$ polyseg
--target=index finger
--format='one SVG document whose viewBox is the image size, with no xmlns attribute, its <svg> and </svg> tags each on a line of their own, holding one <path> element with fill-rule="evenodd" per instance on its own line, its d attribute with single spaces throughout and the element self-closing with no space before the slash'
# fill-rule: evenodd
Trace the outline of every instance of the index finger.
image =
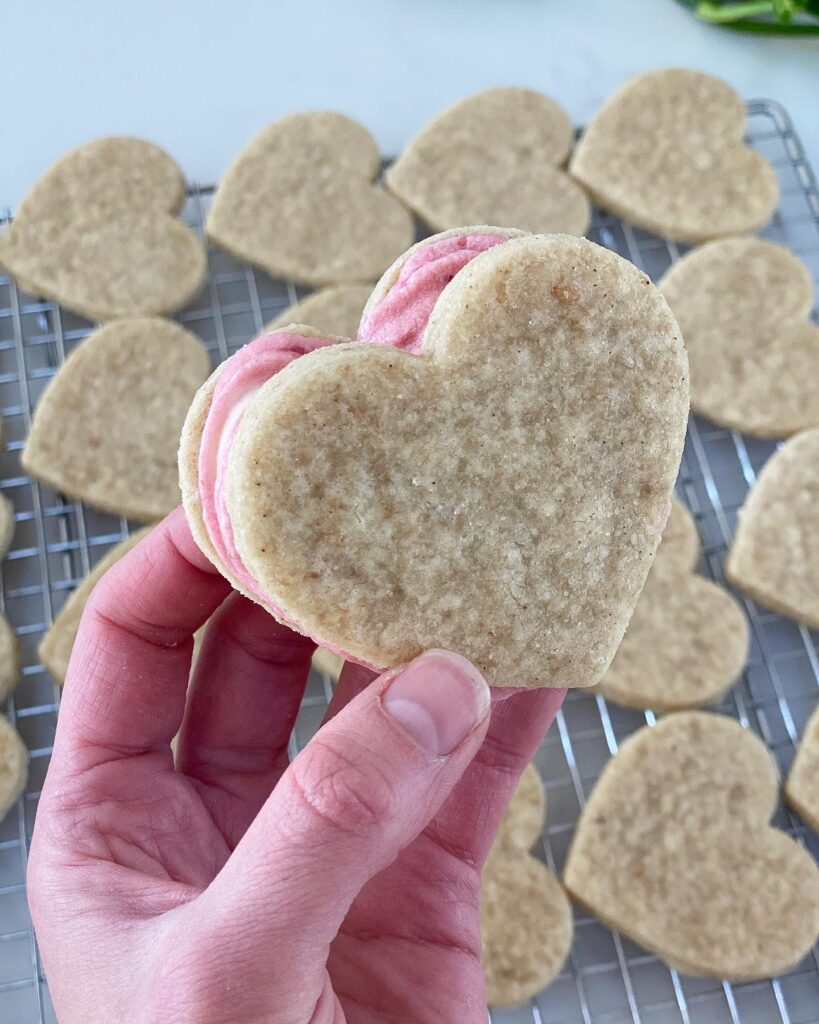
<svg viewBox="0 0 819 1024">
<path fill-rule="evenodd" d="M 103 576 L 93 590 L 84 611 L 68 669 L 55 740 L 55 758 L 67 749 L 82 754 L 85 767 L 112 756 L 124 756 L 168 745 L 182 722 L 194 635 L 232 589 L 196 547 L 181 508 L 173 512 Z"/>
</svg>

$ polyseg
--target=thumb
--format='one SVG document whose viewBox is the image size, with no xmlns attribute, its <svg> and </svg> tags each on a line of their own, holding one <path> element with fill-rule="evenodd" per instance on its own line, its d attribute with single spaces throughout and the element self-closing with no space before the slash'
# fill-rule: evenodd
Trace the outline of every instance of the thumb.
<svg viewBox="0 0 819 1024">
<path fill-rule="evenodd" d="M 481 675 L 464 657 L 436 649 L 378 678 L 327 723 L 295 759 L 215 880 L 200 899 L 209 903 L 208 918 L 219 929 L 236 927 L 248 939 L 233 968 L 241 975 L 245 961 L 258 949 L 278 982 L 294 963 L 303 982 L 305 966 L 324 966 L 328 948 L 356 895 L 367 881 L 390 864 L 434 816 L 478 750 L 487 729 L 491 694 Z"/>
</svg>

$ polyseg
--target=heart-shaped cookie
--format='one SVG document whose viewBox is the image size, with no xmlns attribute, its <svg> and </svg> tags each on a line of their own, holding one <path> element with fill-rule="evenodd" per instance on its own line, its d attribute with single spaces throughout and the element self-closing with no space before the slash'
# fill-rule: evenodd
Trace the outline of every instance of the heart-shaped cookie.
<svg viewBox="0 0 819 1024">
<path fill-rule="evenodd" d="M 175 458 L 181 429 L 190 401 L 210 370 L 210 358 L 198 338 L 173 322 L 154 318 L 115 321 L 92 332 L 69 356 L 43 394 L 37 406 L 22 458 L 25 470 L 58 491 L 105 510 L 143 521 L 158 520 L 180 502 Z"/>
<path fill-rule="evenodd" d="M 657 234 L 691 243 L 754 230 L 768 223 L 779 197 L 775 171 L 765 158 L 743 144 L 746 116 L 742 99 L 726 82 L 698 71 L 671 68 L 649 72 L 632 79 L 615 92 L 588 124 L 571 160 L 570 173 L 602 207 Z"/>
<path fill-rule="evenodd" d="M 802 737 L 793 763 L 784 788 L 784 794 L 788 802 L 813 829 L 819 832 L 819 708 L 817 708 L 809 720 Z"/>
<path fill-rule="evenodd" d="M 386 173 L 386 186 L 434 230 L 440 231 L 466 224 L 498 224 L 534 232 L 584 234 L 589 225 L 590 209 L 585 193 L 562 169 L 573 144 L 573 128 L 566 113 L 552 98 L 530 89 L 508 87 L 490 89 L 465 98 L 442 112 L 425 126 Z"/>
<path fill-rule="evenodd" d="M 185 201 L 185 183 L 180 170 L 164 150 L 141 139 L 109 136 L 76 148 L 59 159 L 34 185 L 23 200 L 8 232 L 0 238 L 0 261 L 27 291 L 56 300 L 68 309 L 94 320 L 102 320 L 168 313 L 183 307 L 205 280 L 206 264 L 204 249 L 192 231 L 176 218 Z"/>
<path fill-rule="evenodd" d="M 280 349 L 295 345 L 294 335 L 268 336 L 236 354 L 234 368 L 209 381 L 191 408 L 179 454 L 183 495 L 194 535 L 224 572 L 280 618 L 351 658 L 376 666 L 401 664 L 429 646 L 456 649 L 474 661 L 493 685 L 589 686 L 597 682 L 616 649 L 654 556 L 681 450 L 687 415 L 686 361 L 676 322 L 647 277 L 609 250 L 570 236 L 508 236 L 478 228 L 429 241 L 406 260 L 384 299 L 392 313 L 380 319 L 371 309 L 361 339 L 376 337 L 391 344 L 330 344 L 328 339 L 300 339 L 283 370 Z M 203 527 L 203 492 L 216 517 Z"/>
<path fill-rule="evenodd" d="M 28 775 L 28 751 L 22 739 L 10 721 L 0 713 L 0 822 L 2 820 L 24 791 Z"/>
<path fill-rule="evenodd" d="M 70 595 L 39 644 L 38 653 L 41 662 L 51 675 L 61 686 L 64 682 L 70 657 L 85 605 L 95 585 L 106 571 L 123 556 L 150 531 L 151 527 L 146 527 L 131 535 L 108 551 L 96 564 Z"/>
<path fill-rule="evenodd" d="M 675 501 L 667 530 L 664 534 L 654 562 L 621 644 L 608 671 L 600 682 L 599 690 L 605 697 L 625 706 L 662 712 L 700 706 L 716 701 L 736 679 L 747 659 L 749 640 L 748 626 L 742 609 L 730 594 L 709 580 L 693 574 L 699 546 L 695 523 L 683 505 Z M 692 528 L 695 544 L 693 550 L 689 547 Z"/>
<path fill-rule="evenodd" d="M 258 133 L 230 166 L 218 188 L 207 221 L 207 235 L 213 243 L 241 259 L 265 269 L 270 275 L 314 285 L 373 280 L 412 242 L 414 231 L 411 215 L 398 201 L 373 183 L 382 165 L 375 141 L 363 126 L 337 112 L 314 111 L 293 114 L 273 123 Z"/>
<path fill-rule="evenodd" d="M 363 311 L 372 290 L 368 285 L 351 284 L 326 287 L 317 291 L 285 310 L 263 328 L 262 334 L 278 330 L 292 324 L 307 324 L 321 334 L 351 339 L 356 339 Z"/>
<path fill-rule="evenodd" d="M 807 321 L 814 299 L 813 282 L 808 268 L 785 247 L 755 238 L 734 238 L 713 242 L 691 251 L 671 267 L 659 284 L 683 330 L 691 368 L 691 403 L 694 410 L 723 425 L 764 437 L 781 438 L 819 423 L 819 327 Z"/>
<path fill-rule="evenodd" d="M 720 977 L 737 981 L 765 978 L 788 970 L 811 948 L 819 928 L 819 870 L 808 852 L 790 837 L 768 825 L 778 797 L 778 778 L 771 758 L 761 740 L 726 716 L 683 711 L 661 719 L 656 726 L 643 728 L 626 740 L 604 770 L 580 818 L 566 864 L 564 882 L 571 895 L 604 922 L 638 942 L 684 973 Z"/>
<path fill-rule="evenodd" d="M 819 629 L 819 457 L 819 427 L 797 435 L 783 445 L 767 462 L 741 508 L 736 532 L 725 566 L 726 576 L 737 586 L 759 603 Z"/>
<path fill-rule="evenodd" d="M 571 905 L 560 883 L 545 866 L 528 852 L 538 839 L 546 817 L 546 800 L 537 771 L 530 764 L 523 774 L 510 802 L 482 874 L 480 922 L 488 1005 L 498 1007 L 515 1005 L 543 990 L 560 971 L 571 947 L 573 932 Z"/>
</svg>

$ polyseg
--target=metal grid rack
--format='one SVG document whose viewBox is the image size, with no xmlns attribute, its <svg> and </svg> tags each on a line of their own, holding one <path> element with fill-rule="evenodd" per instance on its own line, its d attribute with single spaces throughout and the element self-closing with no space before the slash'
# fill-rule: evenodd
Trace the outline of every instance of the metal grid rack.
<svg viewBox="0 0 819 1024">
<path fill-rule="evenodd" d="M 30 779 L 24 796 L 0 825 L 0 1024 L 42 1024 L 55 1020 L 27 912 L 24 885 L 26 857 L 39 794 L 49 759 L 60 693 L 37 659 L 37 643 L 67 596 L 102 554 L 129 531 L 127 522 L 65 499 L 22 474 L 19 456 L 39 395 L 66 355 L 92 329 L 89 323 L 17 289 L 14 283 L 0 275 L 0 406 L 5 424 L 5 448 L 0 455 L 0 487 L 15 505 L 14 547 L 3 562 L 0 605 L 18 634 L 23 655 L 23 678 L 6 709 L 31 751 Z M 684 977 L 584 913 L 576 912 L 576 938 L 568 965 L 550 987 L 527 1005 L 490 1015 L 495 1024 L 811 1024 L 819 1023 L 819 953 L 817 949 L 785 977 L 744 985 Z M 751 655 L 742 677 L 719 707 L 762 736 L 784 774 L 806 721 L 819 696 L 819 634 L 744 600 L 752 631 Z M 541 854 L 552 869 L 560 873 L 577 816 L 603 766 L 621 741 L 654 716 L 623 710 L 595 695 L 573 692 L 535 759 L 548 789 L 549 813 Z M 701 571 L 723 584 L 722 565 L 741 504 L 758 471 L 776 446 L 692 418 L 677 490 L 696 517 L 703 543 Z M 302 293 L 291 284 L 273 280 L 217 251 L 212 251 L 206 288 L 178 319 L 201 338 L 217 361 L 227 357 Z M 770 101 L 749 103 L 748 140 L 773 162 L 783 194 L 776 218 L 763 234 L 790 247 L 806 261 L 819 282 L 819 190 L 785 111 Z M 678 247 L 596 210 L 589 236 L 629 258 L 656 279 L 680 253 Z M 313 672 L 293 736 L 294 751 L 304 745 L 319 724 L 331 692 L 330 681 Z M 774 821 L 819 855 L 819 837 L 809 832 L 797 817 L 781 806 Z M 211 189 L 193 186 L 185 213 L 188 223 L 201 230 Z"/>
</svg>

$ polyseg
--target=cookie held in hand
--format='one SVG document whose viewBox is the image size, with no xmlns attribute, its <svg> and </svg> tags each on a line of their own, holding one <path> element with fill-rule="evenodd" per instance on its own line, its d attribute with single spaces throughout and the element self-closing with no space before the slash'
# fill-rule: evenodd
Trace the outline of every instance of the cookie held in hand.
<svg viewBox="0 0 819 1024">
<path fill-rule="evenodd" d="M 695 243 L 757 229 L 769 222 L 779 197 L 775 171 L 765 158 L 742 143 L 747 115 L 741 98 L 726 82 L 698 71 L 671 68 L 647 72 L 627 82 L 614 93 L 587 125 L 570 163 L 570 173 L 602 207 L 639 226 L 669 238 Z"/>
<path fill-rule="evenodd" d="M 683 711 L 661 719 L 654 727 L 644 727 L 626 740 L 604 770 L 580 818 L 566 864 L 564 883 L 572 897 L 610 926 L 652 951 L 681 972 L 743 981 L 765 978 L 787 971 L 809 951 L 819 931 L 819 869 L 803 846 L 768 824 L 776 805 L 779 787 L 776 771 L 767 749 L 757 737 L 726 716 Z"/>
<path fill-rule="evenodd" d="M 771 242 L 754 238 L 733 238 L 713 242 L 689 252 L 669 269 L 659 284 L 683 331 L 691 369 L 691 402 L 693 410 L 722 425 L 763 437 L 780 438 L 819 424 L 819 326 L 807 321 L 814 302 L 814 286 L 808 267 L 790 251 Z"/>
<path fill-rule="evenodd" d="M 768 460 L 740 510 L 737 528 L 725 567 L 726 576 L 740 589 L 761 604 L 815 628 L 819 628 L 819 459 L 819 427 L 792 437 Z"/>
<path fill-rule="evenodd" d="M 392 196 L 374 184 L 382 165 L 375 141 L 363 126 L 335 111 L 311 111 L 286 116 L 262 129 L 230 165 L 216 192 L 207 220 L 207 234 L 212 243 L 277 277 L 314 285 L 374 280 L 413 240 L 414 229 L 410 213 Z"/>
<path fill-rule="evenodd" d="M 471 228 L 426 240 L 387 272 L 364 316 L 358 342 L 341 344 L 300 327 L 258 339 L 221 367 L 198 394 L 188 417 L 180 451 L 181 484 L 192 531 L 205 552 L 232 582 L 282 620 L 353 660 L 376 667 L 400 664 L 433 645 L 459 651 L 475 663 L 494 686 L 589 686 L 599 680 L 618 645 L 655 553 L 681 453 L 687 415 L 687 368 L 677 325 L 661 296 L 635 266 L 591 242 L 566 236 L 525 236 L 488 228 Z"/>
<path fill-rule="evenodd" d="M 571 905 L 560 883 L 543 864 L 528 852 L 538 839 L 546 817 L 546 802 L 541 781 L 535 768 L 530 764 L 524 772 L 513 795 L 482 873 L 481 908 L 481 934 L 488 1005 L 493 1006 L 511 1006 L 531 997 L 546 987 L 562 968 L 572 944 L 573 924 Z"/>
<path fill-rule="evenodd" d="M 8 232 L 0 237 L 0 261 L 26 290 L 57 301 L 66 308 L 96 321 L 170 313 L 183 307 L 200 288 L 206 273 L 205 251 L 194 233 L 177 218 L 185 200 L 185 183 L 181 171 L 166 152 L 144 140 L 125 137 L 105 137 L 81 146 L 64 155 L 35 183 L 21 203 Z"/>
<path fill-rule="evenodd" d="M 189 404 L 210 370 L 210 357 L 197 337 L 173 322 L 155 318 L 115 321 L 92 332 L 68 357 L 39 400 L 21 460 L 26 471 L 58 491 L 98 508 L 141 521 L 156 521 L 177 505 L 180 499 L 176 458 L 179 437 Z"/>
<path fill-rule="evenodd" d="M 606 698 L 625 706 L 664 712 L 700 706 L 716 701 L 736 680 L 748 658 L 749 628 L 741 607 L 729 593 L 711 581 L 693 573 L 700 544 L 691 514 L 675 499 L 668 526 L 622 642 L 598 689 Z M 694 548 L 690 549 L 690 530 L 693 530 Z"/>
<path fill-rule="evenodd" d="M 440 231 L 471 223 L 493 223 L 540 233 L 584 234 L 590 223 L 590 204 L 584 192 L 562 169 L 573 145 L 574 132 L 567 114 L 553 99 L 537 91 L 515 87 L 492 88 L 465 98 L 440 113 L 421 130 L 386 173 L 386 186 L 434 230 Z"/>
</svg>

